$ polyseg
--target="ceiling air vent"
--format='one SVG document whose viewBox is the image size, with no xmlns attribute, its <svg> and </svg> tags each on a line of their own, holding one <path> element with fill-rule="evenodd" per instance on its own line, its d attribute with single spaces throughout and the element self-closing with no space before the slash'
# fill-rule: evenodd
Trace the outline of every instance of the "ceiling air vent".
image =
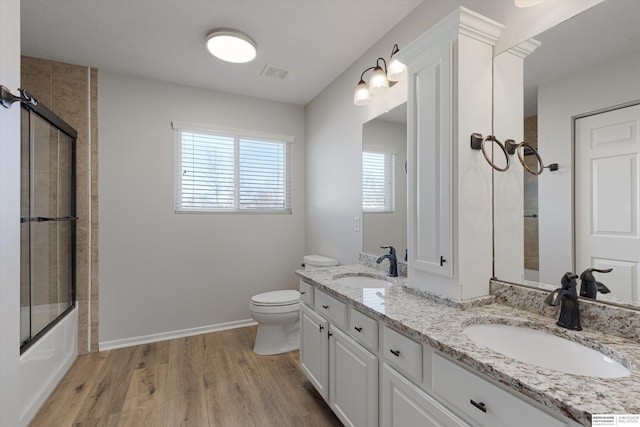
<svg viewBox="0 0 640 427">
<path fill-rule="evenodd" d="M 262 76 L 274 78 L 280 80 L 284 80 L 292 70 L 287 69 L 283 67 L 271 64 L 267 64 L 261 73 Z"/>
</svg>

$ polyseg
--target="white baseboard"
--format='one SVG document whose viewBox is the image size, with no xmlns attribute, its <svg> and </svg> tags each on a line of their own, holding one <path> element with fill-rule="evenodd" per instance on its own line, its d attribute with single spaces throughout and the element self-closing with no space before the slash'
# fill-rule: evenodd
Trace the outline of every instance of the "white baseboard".
<svg viewBox="0 0 640 427">
<path fill-rule="evenodd" d="M 252 319 L 247 319 L 236 321 L 185 329 L 128 338 L 101 342 L 99 344 L 99 350 L 103 351 L 132 346 L 174 339 L 220 331 L 256 325 L 258 324 Z"/>
</svg>

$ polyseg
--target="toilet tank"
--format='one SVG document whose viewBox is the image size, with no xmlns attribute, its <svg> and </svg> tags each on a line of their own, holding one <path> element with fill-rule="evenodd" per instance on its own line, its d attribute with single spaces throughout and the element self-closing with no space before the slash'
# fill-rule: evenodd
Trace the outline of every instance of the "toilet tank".
<svg viewBox="0 0 640 427">
<path fill-rule="evenodd" d="M 303 258 L 303 266 L 308 269 L 309 268 L 316 268 L 323 267 L 334 266 L 338 265 L 338 261 L 335 259 L 318 255 L 305 255 Z"/>
</svg>

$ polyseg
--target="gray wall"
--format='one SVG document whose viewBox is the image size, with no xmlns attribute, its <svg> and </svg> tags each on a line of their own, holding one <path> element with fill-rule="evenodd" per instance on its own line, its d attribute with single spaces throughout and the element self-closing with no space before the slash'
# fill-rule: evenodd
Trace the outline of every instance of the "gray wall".
<svg viewBox="0 0 640 427">
<path fill-rule="evenodd" d="M 299 267 L 304 253 L 305 232 L 304 173 L 304 117 L 302 107 L 260 100 L 105 72 L 99 72 L 100 173 L 100 337 L 101 343 L 250 319 L 249 302 L 252 295 L 272 290 L 298 288 L 293 270 Z M 293 174 L 293 215 L 225 214 L 175 214 L 173 202 L 173 164 L 174 136 L 171 124 L 173 120 L 268 132 L 295 135 Z"/>
</svg>

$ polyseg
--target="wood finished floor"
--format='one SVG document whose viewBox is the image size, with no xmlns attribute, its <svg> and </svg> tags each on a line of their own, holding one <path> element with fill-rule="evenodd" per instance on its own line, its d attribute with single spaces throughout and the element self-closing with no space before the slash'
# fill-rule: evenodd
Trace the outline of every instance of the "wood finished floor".
<svg viewBox="0 0 640 427">
<path fill-rule="evenodd" d="M 319 426 L 342 426 L 340 422 L 299 369 L 297 351 L 275 356 L 258 356 L 251 351 L 257 327 L 248 327 L 79 356 L 75 363 L 32 421 L 31 427 L 131 426 L 142 427 L 271 426 Z"/>
</svg>

